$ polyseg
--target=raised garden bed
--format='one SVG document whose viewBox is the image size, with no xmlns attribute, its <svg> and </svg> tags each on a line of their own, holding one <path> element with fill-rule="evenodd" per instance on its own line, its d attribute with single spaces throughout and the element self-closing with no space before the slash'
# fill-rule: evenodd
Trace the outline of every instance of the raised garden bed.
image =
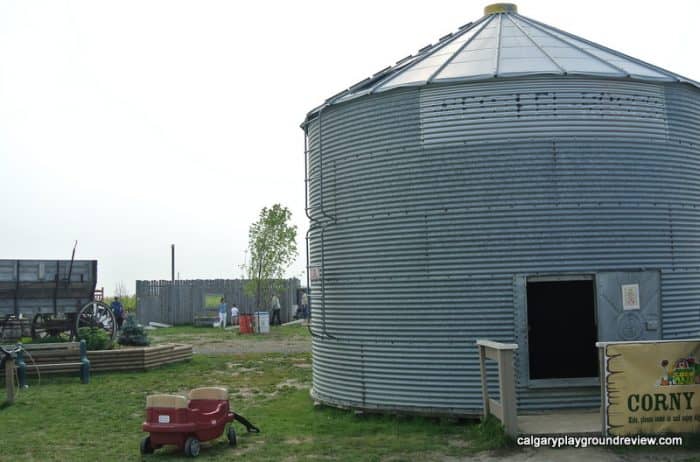
<svg viewBox="0 0 700 462">
<path fill-rule="evenodd" d="M 143 347 L 126 347 L 112 350 L 92 351 L 88 351 L 88 358 L 90 361 L 92 371 L 119 371 L 148 370 L 162 365 L 189 360 L 192 358 L 192 346 L 183 344 L 162 344 L 162 345 Z"/>
<path fill-rule="evenodd" d="M 124 371 L 144 371 L 167 364 L 190 360 L 192 356 L 192 345 L 168 343 L 155 346 L 141 347 L 124 347 L 111 350 L 89 351 L 87 353 L 91 372 Z M 28 374 L 35 374 L 36 370 L 32 365 L 31 358 L 25 358 Z M 53 355 L 52 359 L 57 362 L 63 361 L 67 362 L 71 360 L 66 352 L 67 358 L 60 358 L 61 352 Z M 42 349 L 46 350 L 48 344 L 43 344 Z M 55 373 L 64 372 L 58 369 Z M 41 370 L 42 374 L 47 373 Z"/>
</svg>

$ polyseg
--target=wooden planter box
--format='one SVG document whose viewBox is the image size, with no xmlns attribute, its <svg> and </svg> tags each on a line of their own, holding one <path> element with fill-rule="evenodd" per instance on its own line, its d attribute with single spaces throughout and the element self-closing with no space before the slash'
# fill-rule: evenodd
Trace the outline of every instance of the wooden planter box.
<svg viewBox="0 0 700 462">
<path fill-rule="evenodd" d="M 190 360 L 192 356 L 192 346 L 181 344 L 165 344 L 156 346 L 142 347 L 124 347 L 112 350 L 88 351 L 86 356 L 90 362 L 90 372 L 121 371 L 144 371 L 167 364 Z M 37 362 L 66 363 L 76 361 L 79 356 L 77 351 L 65 351 L 65 344 L 43 344 L 36 348 L 45 351 L 51 350 L 51 345 L 61 347 L 51 352 L 50 359 L 43 359 Z M 32 367 L 32 360 L 25 355 L 26 369 L 28 374 L 36 375 L 36 368 Z M 60 373 L 69 372 L 69 369 L 56 368 L 48 372 L 42 370 L 40 374 L 51 373 Z M 27 348 L 31 354 L 33 349 Z"/>
<path fill-rule="evenodd" d="M 125 347 L 113 350 L 89 351 L 88 356 L 92 372 L 109 371 L 143 371 L 167 364 L 190 360 L 192 357 L 192 346 L 181 344 L 163 344 L 163 345 L 143 347 Z"/>
</svg>

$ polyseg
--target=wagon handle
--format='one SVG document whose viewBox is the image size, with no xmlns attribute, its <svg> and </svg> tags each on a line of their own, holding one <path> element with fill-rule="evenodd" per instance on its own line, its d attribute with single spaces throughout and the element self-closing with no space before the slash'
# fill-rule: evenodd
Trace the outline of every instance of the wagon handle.
<svg viewBox="0 0 700 462">
<path fill-rule="evenodd" d="M 236 413 L 234 413 L 234 419 L 244 425 L 249 433 L 260 433 L 260 429 L 254 425 L 244 417 Z"/>
<path fill-rule="evenodd" d="M 70 280 L 72 275 L 72 271 L 74 260 L 77 245 L 78 241 L 76 239 L 74 245 L 72 252 L 68 275 L 66 281 L 66 288 L 70 284 Z"/>
<path fill-rule="evenodd" d="M 6 356 L 10 356 L 14 355 L 20 351 L 22 350 L 22 349 L 21 345 L 16 345 L 13 349 L 9 349 L 9 350 L 2 346 L 0 346 L 0 350 Z"/>
</svg>

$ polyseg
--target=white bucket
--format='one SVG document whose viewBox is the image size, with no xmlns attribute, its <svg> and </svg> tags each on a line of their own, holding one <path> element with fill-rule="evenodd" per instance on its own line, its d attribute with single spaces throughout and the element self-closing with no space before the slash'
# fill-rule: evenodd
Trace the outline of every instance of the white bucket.
<svg viewBox="0 0 700 462">
<path fill-rule="evenodd" d="M 270 333 L 270 322 L 269 313 L 265 311 L 255 312 L 256 330 L 257 333 L 266 334 Z"/>
</svg>

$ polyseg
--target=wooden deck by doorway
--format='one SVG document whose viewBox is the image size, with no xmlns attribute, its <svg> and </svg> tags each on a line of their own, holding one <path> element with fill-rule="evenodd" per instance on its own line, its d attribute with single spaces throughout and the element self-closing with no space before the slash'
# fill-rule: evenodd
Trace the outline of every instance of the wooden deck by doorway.
<svg viewBox="0 0 700 462">
<path fill-rule="evenodd" d="M 594 409 L 584 409 L 578 410 L 568 409 L 552 411 L 526 415 L 517 415 L 518 434 L 545 435 L 551 436 L 560 435 L 602 435 L 602 422 L 599 408 Z"/>
<path fill-rule="evenodd" d="M 517 344 L 511 344 L 496 342 L 484 339 L 478 339 L 476 343 L 479 351 L 480 368 L 484 409 L 484 418 L 493 415 L 501 421 L 507 434 L 514 436 L 521 434 L 544 435 L 602 435 L 603 427 L 600 408 L 562 410 L 518 415 L 517 408 L 517 399 L 515 387 L 515 375 L 513 365 L 513 354 L 518 348 Z M 499 400 L 494 399 L 489 396 L 488 383 L 485 364 L 486 360 L 497 361 L 498 377 Z"/>
</svg>

